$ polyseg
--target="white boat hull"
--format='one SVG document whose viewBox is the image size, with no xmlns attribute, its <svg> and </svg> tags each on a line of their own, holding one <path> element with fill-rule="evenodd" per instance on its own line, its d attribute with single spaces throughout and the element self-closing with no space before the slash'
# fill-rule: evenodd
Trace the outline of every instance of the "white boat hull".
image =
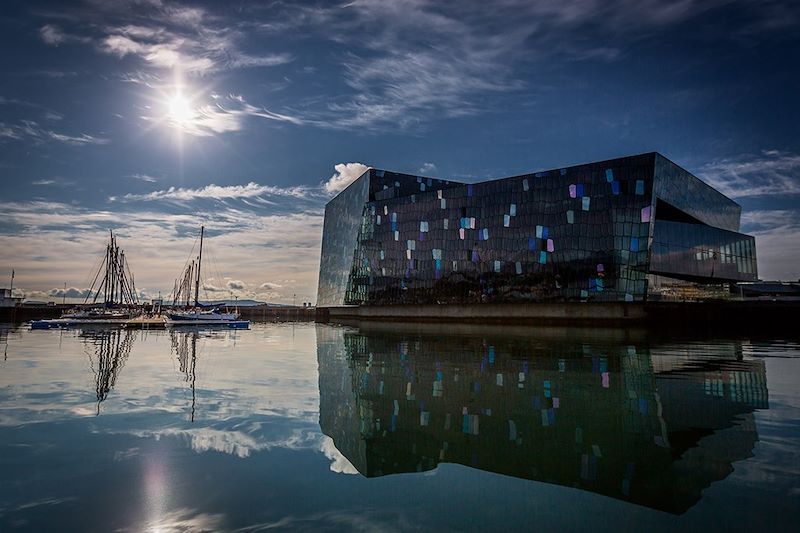
<svg viewBox="0 0 800 533">
<path fill-rule="evenodd" d="M 204 319 L 190 320 L 174 320 L 166 317 L 165 322 L 168 327 L 180 327 L 203 326 L 215 326 L 235 328 L 248 328 L 250 323 L 248 320 L 230 319 L 224 320 L 214 319 L 202 320 Z"/>
</svg>

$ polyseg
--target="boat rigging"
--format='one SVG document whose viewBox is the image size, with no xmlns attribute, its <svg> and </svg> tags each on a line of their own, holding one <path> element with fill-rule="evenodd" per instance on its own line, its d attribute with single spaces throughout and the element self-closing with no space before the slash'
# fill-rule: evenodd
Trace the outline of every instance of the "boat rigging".
<svg viewBox="0 0 800 533">
<path fill-rule="evenodd" d="M 199 300 L 204 233 L 204 226 L 201 226 L 199 251 L 197 261 L 192 260 L 175 282 L 173 292 L 173 306 L 178 307 L 182 305 L 187 309 L 167 312 L 166 323 L 171 326 L 182 325 L 224 325 L 228 327 L 241 328 L 249 328 L 249 321 L 241 320 L 237 309 L 232 313 L 227 312 L 223 313 L 216 308 L 204 309 Z"/>
<path fill-rule="evenodd" d="M 105 255 L 84 300 L 84 304 L 88 303 L 89 298 L 93 296 L 92 304 L 96 304 L 99 296 L 103 295 L 103 305 L 107 308 L 126 305 L 137 306 L 139 302 L 133 276 L 123 250 L 118 246 L 114 232 L 110 230 L 110 240 L 106 247 Z M 100 279 L 97 291 L 93 290 Z M 99 276 L 103 273 L 102 278 Z"/>
</svg>

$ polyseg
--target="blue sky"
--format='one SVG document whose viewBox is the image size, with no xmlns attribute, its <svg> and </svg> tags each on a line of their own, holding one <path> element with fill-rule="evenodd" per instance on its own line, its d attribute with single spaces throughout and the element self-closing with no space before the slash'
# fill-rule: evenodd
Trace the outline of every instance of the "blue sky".
<svg viewBox="0 0 800 533">
<path fill-rule="evenodd" d="M 74 296 L 87 288 L 109 228 L 116 231 L 134 269 L 138 288 L 149 295 L 169 292 L 192 247 L 199 224 L 207 225 L 212 254 L 205 282 L 208 297 L 237 296 L 287 302 L 315 299 L 323 204 L 367 165 L 464 181 L 476 181 L 655 150 L 662 153 L 743 204 L 743 230 L 756 235 L 761 278 L 800 278 L 800 68 L 800 4 L 792 1 L 508 0 L 485 2 L 423 0 L 327 2 L 176 2 L 164 0 L 11 1 L 4 2 L 0 30 L 4 53 L 0 58 L 0 284 L 7 285 L 13 266 L 16 286 L 32 299 L 58 295 L 66 282 Z"/>
</svg>

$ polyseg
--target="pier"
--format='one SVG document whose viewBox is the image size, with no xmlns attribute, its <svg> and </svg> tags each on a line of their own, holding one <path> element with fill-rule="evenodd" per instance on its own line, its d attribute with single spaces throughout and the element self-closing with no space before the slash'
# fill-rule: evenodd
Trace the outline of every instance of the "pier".
<svg viewBox="0 0 800 533">
<path fill-rule="evenodd" d="M 288 306 L 259 305 L 238 307 L 238 311 L 243 319 L 266 322 L 299 321 L 310 322 L 316 320 L 316 310 L 312 307 Z M 20 305 L 13 307 L 0 308 L 0 322 L 20 323 L 45 319 L 58 319 L 66 311 L 75 307 L 75 305 L 63 304 L 46 305 Z M 121 325 L 126 322 L 128 327 L 141 327 L 150 328 L 163 327 L 163 317 L 137 317 L 131 319 L 112 321 Z M 146 313 L 150 311 L 149 307 L 145 305 L 144 309 Z"/>
</svg>

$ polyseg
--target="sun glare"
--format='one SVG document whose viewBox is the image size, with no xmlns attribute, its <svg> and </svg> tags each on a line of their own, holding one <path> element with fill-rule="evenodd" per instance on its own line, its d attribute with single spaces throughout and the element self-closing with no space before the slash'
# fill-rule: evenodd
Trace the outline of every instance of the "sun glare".
<svg viewBox="0 0 800 533">
<path fill-rule="evenodd" d="M 194 115 L 194 113 L 190 101 L 180 93 L 176 93 L 169 99 L 168 106 L 168 118 L 173 121 L 179 124 L 185 124 L 191 121 Z"/>
</svg>

